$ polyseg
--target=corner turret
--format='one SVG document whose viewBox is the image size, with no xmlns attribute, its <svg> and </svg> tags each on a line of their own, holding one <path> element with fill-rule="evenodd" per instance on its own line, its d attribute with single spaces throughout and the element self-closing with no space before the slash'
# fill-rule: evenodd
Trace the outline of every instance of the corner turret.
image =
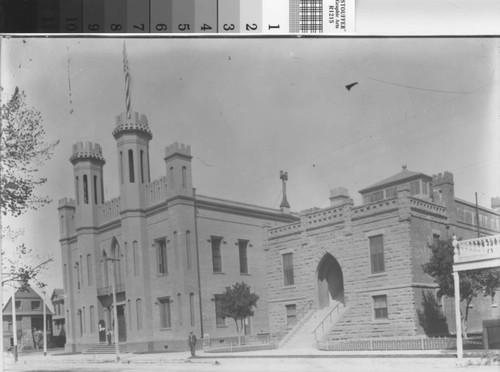
<svg viewBox="0 0 500 372">
<path fill-rule="evenodd" d="M 167 198 L 175 197 L 179 195 L 188 196 L 192 196 L 193 194 L 191 160 L 192 159 L 190 147 L 191 146 L 176 142 L 165 148 L 165 160 L 167 176 Z"/>
</svg>

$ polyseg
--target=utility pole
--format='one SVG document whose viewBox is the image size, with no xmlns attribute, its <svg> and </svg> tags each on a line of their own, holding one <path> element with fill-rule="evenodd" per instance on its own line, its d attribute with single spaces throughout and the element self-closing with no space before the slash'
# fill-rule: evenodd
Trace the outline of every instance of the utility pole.
<svg viewBox="0 0 500 372">
<path fill-rule="evenodd" d="M 476 204 L 475 205 L 476 213 L 477 229 L 477 233 L 479 239 L 480 237 L 480 227 L 479 214 L 478 203 L 478 199 L 477 192 L 475 192 L 475 200 Z"/>
<path fill-rule="evenodd" d="M 12 286 L 12 321 L 13 327 L 14 357 L 14 361 L 17 362 L 18 360 L 18 350 L 17 329 L 16 309 L 15 292 L 16 290 L 14 286 Z"/>
<path fill-rule="evenodd" d="M 118 329 L 117 310 L 116 301 L 116 273 L 115 262 L 120 261 L 120 259 L 114 258 L 106 258 L 106 262 L 111 261 L 112 263 L 112 274 L 113 278 L 112 283 L 112 294 L 113 316 L 113 331 L 115 346 L 115 354 L 117 364 L 120 360 L 119 344 Z"/>
<path fill-rule="evenodd" d="M 44 356 L 48 355 L 47 354 L 47 330 L 46 311 L 46 302 L 45 304 L 46 291 L 44 290 L 42 291 L 43 297 L 43 346 Z"/>
</svg>

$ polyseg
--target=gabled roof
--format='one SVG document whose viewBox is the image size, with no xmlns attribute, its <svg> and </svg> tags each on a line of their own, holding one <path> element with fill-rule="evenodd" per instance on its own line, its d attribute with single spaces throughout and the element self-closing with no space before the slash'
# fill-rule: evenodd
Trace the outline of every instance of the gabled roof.
<svg viewBox="0 0 500 372">
<path fill-rule="evenodd" d="M 63 298 L 64 296 L 64 290 L 60 288 L 55 288 L 51 296 L 51 301 L 52 301 Z"/>
<path fill-rule="evenodd" d="M 359 191 L 360 194 L 364 194 L 368 192 L 376 190 L 408 182 L 415 179 L 424 178 L 428 180 L 428 181 L 432 181 L 432 177 L 420 172 L 416 172 L 407 170 L 405 165 L 403 166 L 403 170 L 396 174 L 383 180 L 372 185 Z"/>
<path fill-rule="evenodd" d="M 16 291 L 15 295 L 16 299 L 22 299 L 26 298 L 35 299 L 40 299 L 41 301 L 41 296 L 36 292 L 29 286 L 28 285 L 25 289 Z"/>
<path fill-rule="evenodd" d="M 15 296 L 16 301 L 27 300 L 35 300 L 39 301 L 43 304 L 43 299 L 34 289 L 29 286 L 28 285 L 25 289 L 16 291 Z M 43 309 L 35 310 L 31 310 L 31 308 L 26 308 L 28 309 L 18 310 L 19 315 L 35 315 L 43 313 Z M 3 308 L 2 315 L 12 315 L 12 296 Z M 49 303 L 46 303 L 46 307 L 47 315 L 52 315 L 53 313 L 47 305 Z"/>
</svg>

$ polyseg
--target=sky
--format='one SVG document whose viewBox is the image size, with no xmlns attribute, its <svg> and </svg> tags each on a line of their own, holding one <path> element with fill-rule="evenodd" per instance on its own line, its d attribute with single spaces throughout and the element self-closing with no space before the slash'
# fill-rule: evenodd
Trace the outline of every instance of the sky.
<svg viewBox="0 0 500 372">
<path fill-rule="evenodd" d="M 150 144 L 151 178 L 156 179 L 165 175 L 164 148 L 176 141 L 191 145 L 194 186 L 199 194 L 277 208 L 281 199 L 280 169 L 288 172 L 287 197 L 293 211 L 329 206 L 329 189 L 345 186 L 358 205 L 360 200 L 358 190 L 398 173 L 404 164 L 411 170 L 431 175 L 446 171 L 454 173 L 456 197 L 472 202 L 477 191 L 480 204 L 489 208 L 491 197 L 500 196 L 500 54 L 500 38 L 456 38 L 194 38 L 126 39 L 131 81 L 132 109 L 147 115 L 153 138 Z M 35 250 L 32 261 L 50 257 L 54 260 L 40 278 L 49 284 L 49 290 L 62 285 L 57 205 L 58 198 L 74 197 L 72 166 L 69 160 L 72 144 L 81 141 L 97 142 L 103 147 L 105 194 L 107 200 L 119 196 L 116 143 L 111 133 L 115 125 L 115 116 L 125 110 L 125 83 L 123 69 L 123 40 L 118 38 L 25 38 L 3 38 L 0 48 L 2 99 L 7 99 L 18 85 L 26 94 L 28 104 L 41 112 L 47 141 L 60 140 L 52 158 L 39 170 L 39 175 L 48 179 L 38 193 L 52 197 L 52 204 L 15 218 L 5 217 L 1 224 L 25 229 L 25 233 L 15 242 L 3 240 L 4 249 L 10 250 L 22 241 Z M 355 82 L 359 83 L 348 90 L 345 86 Z"/>
</svg>

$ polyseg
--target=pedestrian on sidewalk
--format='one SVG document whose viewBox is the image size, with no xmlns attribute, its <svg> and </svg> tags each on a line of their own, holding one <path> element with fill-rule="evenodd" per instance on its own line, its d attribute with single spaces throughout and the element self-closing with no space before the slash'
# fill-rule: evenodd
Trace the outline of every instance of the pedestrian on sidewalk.
<svg viewBox="0 0 500 372">
<path fill-rule="evenodd" d="M 191 331 L 188 337 L 188 342 L 190 349 L 192 358 L 193 357 L 195 357 L 195 352 L 196 344 L 197 340 L 195 335 L 194 335 L 192 331 Z"/>
</svg>

